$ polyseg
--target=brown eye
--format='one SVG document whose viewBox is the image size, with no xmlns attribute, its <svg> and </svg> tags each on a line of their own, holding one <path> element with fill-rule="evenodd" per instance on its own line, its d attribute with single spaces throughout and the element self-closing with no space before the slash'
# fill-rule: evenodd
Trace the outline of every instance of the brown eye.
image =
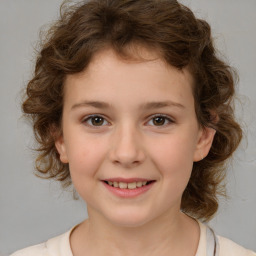
<svg viewBox="0 0 256 256">
<path fill-rule="evenodd" d="M 156 126 L 160 127 L 162 126 L 164 127 L 169 125 L 175 122 L 169 117 L 164 115 L 156 115 L 154 116 L 153 116 L 149 122 L 149 125 L 152 126 Z"/>
<path fill-rule="evenodd" d="M 165 124 L 165 119 L 167 118 L 163 117 L 156 117 L 152 119 L 154 120 L 153 121 L 154 125 L 159 126 L 160 125 L 161 126 Z"/>
<path fill-rule="evenodd" d="M 102 126 L 107 124 L 107 122 L 103 117 L 99 116 L 91 116 L 89 117 L 82 122 L 86 123 L 89 126 Z"/>
<path fill-rule="evenodd" d="M 101 117 L 93 117 L 92 120 L 92 124 L 96 126 L 100 126 L 104 123 L 104 119 Z"/>
</svg>

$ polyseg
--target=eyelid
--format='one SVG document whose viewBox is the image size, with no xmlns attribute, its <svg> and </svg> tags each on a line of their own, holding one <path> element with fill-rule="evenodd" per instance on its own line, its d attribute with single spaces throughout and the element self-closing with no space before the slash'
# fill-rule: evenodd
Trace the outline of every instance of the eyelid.
<svg viewBox="0 0 256 256">
<path fill-rule="evenodd" d="M 153 119 L 153 118 L 158 117 L 162 117 L 166 119 L 166 121 L 167 119 L 169 123 L 164 125 L 158 126 L 154 126 L 157 127 L 161 128 L 168 126 L 170 124 L 175 122 L 170 116 L 165 114 L 159 114 L 161 113 L 157 114 L 151 115 L 149 121 L 147 121 L 147 123 Z"/>
<path fill-rule="evenodd" d="M 148 122 L 147 120 L 147 123 L 153 119 L 153 118 L 157 117 L 161 117 L 165 118 L 168 122 L 168 124 L 158 126 L 154 125 L 151 126 L 153 126 L 161 128 L 161 127 L 165 127 L 172 123 L 174 123 L 173 117 L 172 119 L 169 115 L 163 114 L 162 114 L 158 113 L 160 114 L 155 114 L 148 117 L 150 118 Z M 94 117 L 100 117 L 104 119 L 104 121 L 108 122 L 108 126 L 110 123 L 104 115 L 100 114 L 92 114 L 87 116 L 82 119 L 82 123 L 86 123 L 89 120 Z M 95 128 L 100 128 L 105 126 L 107 125 L 102 125 L 98 126 L 90 125 L 86 124 L 87 126 Z"/>
<path fill-rule="evenodd" d="M 108 124 L 110 123 L 104 115 L 100 114 L 93 114 L 85 116 L 82 120 L 82 123 L 86 123 L 87 126 L 92 127 L 98 129 L 96 128 L 100 128 L 102 127 L 107 125 L 96 126 L 87 124 L 87 121 L 94 117 L 100 117 L 104 119 L 104 121 L 108 122 Z"/>
</svg>

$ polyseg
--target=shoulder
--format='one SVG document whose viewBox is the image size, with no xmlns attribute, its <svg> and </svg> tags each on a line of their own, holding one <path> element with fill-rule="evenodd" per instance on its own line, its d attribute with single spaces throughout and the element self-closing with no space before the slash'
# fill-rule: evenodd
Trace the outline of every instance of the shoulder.
<svg viewBox="0 0 256 256">
<path fill-rule="evenodd" d="M 75 226 L 67 232 L 63 234 L 53 238 L 49 239 L 47 242 L 36 245 L 20 250 L 16 252 L 9 256 L 72 256 L 72 253 L 69 240 L 70 235 L 72 231 L 76 226 Z"/>
<path fill-rule="evenodd" d="M 248 250 L 232 241 L 226 238 L 219 236 L 218 235 L 218 239 L 220 248 L 220 256 L 232 255 L 233 256 L 256 256 L 256 253 L 252 251 Z"/>
<path fill-rule="evenodd" d="M 49 256 L 48 251 L 47 253 L 47 248 L 45 243 L 40 244 L 36 245 L 17 251 L 9 256 Z"/>
<path fill-rule="evenodd" d="M 218 252 L 217 256 L 256 256 L 256 253 L 243 247 L 228 239 L 221 236 L 216 236 L 215 233 L 208 225 L 198 221 L 200 228 L 200 239 L 196 256 L 199 256 L 212 255 L 212 253 L 215 249 L 213 248 L 216 248 Z"/>
</svg>

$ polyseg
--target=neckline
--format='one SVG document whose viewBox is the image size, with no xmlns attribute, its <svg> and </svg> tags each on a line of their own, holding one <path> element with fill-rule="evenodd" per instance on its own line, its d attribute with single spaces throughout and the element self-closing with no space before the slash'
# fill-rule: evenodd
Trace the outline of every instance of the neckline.
<svg viewBox="0 0 256 256">
<path fill-rule="evenodd" d="M 200 231 L 200 235 L 197 249 L 195 256 L 205 256 L 206 254 L 206 225 L 201 222 L 197 220 L 196 220 L 199 226 Z"/>
<path fill-rule="evenodd" d="M 50 253 L 51 251 L 54 256 L 57 252 L 58 253 L 57 255 L 63 256 L 74 256 L 71 249 L 71 245 L 70 240 L 71 234 L 74 230 L 79 224 L 77 224 L 68 231 L 65 233 L 57 237 L 51 239 L 47 241 L 47 247 Z M 206 253 L 206 226 L 202 223 L 200 221 L 196 220 L 199 226 L 200 231 L 200 235 L 197 250 L 195 256 L 204 256 Z"/>
</svg>

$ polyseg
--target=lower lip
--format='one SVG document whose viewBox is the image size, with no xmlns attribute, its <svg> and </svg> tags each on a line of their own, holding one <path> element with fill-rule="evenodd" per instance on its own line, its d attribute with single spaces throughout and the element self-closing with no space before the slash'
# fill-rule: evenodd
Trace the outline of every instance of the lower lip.
<svg viewBox="0 0 256 256">
<path fill-rule="evenodd" d="M 115 195 L 124 198 L 133 198 L 145 193 L 152 187 L 155 182 L 153 182 L 149 184 L 138 188 L 132 189 L 123 189 L 116 187 L 111 186 L 107 184 L 103 181 L 103 185 L 111 192 Z"/>
</svg>

